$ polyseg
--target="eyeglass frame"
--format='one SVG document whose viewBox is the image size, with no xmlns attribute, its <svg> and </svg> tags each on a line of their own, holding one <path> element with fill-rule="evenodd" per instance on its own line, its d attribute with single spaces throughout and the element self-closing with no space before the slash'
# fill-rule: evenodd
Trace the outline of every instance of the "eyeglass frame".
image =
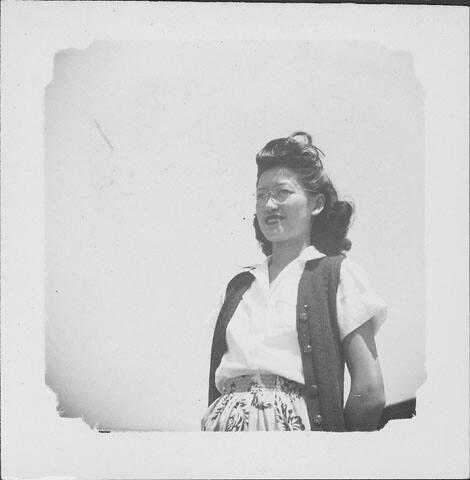
<svg viewBox="0 0 470 480">
<path fill-rule="evenodd" d="M 261 194 L 256 193 L 255 195 L 256 203 L 259 204 L 261 200 L 257 198 L 259 195 L 263 195 L 264 200 L 262 204 L 266 205 L 269 199 L 271 198 L 277 205 L 285 203 L 288 200 L 290 196 L 299 192 L 289 190 L 290 189 L 283 188 L 279 188 L 278 191 L 279 192 L 282 190 L 288 190 L 289 194 L 287 196 L 285 200 L 280 201 L 275 199 L 276 192 L 269 190 L 265 193 Z M 317 195 L 308 190 L 303 190 L 309 195 L 311 195 L 315 196 Z"/>
<path fill-rule="evenodd" d="M 297 193 L 294 191 L 292 191 L 285 188 L 279 188 L 276 193 L 276 191 L 269 190 L 263 193 L 256 193 L 256 203 L 266 205 L 269 200 L 270 199 L 271 199 L 277 204 L 281 204 L 285 203 L 292 194 Z M 285 199 L 283 200 L 279 200 L 275 197 L 280 194 L 280 192 L 284 190 L 285 190 L 289 192 Z"/>
</svg>

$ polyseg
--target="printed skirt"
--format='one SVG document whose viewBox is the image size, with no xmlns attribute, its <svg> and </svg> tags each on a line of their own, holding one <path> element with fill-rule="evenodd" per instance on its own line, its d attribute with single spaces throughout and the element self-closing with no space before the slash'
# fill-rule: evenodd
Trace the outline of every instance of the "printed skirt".
<svg viewBox="0 0 470 480">
<path fill-rule="evenodd" d="M 201 431 L 299 431 L 310 430 L 310 424 L 306 404 L 303 393 L 304 386 L 295 382 L 276 375 L 257 375 L 245 375 L 226 380 L 224 384 L 223 394 L 210 405 L 201 422 Z"/>
</svg>

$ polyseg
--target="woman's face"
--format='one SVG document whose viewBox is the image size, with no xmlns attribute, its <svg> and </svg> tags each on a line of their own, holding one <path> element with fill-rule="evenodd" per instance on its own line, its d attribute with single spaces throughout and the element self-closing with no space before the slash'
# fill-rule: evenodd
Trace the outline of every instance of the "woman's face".
<svg viewBox="0 0 470 480">
<path fill-rule="evenodd" d="M 284 242 L 303 242 L 310 243 L 310 234 L 312 218 L 312 214 L 319 213 L 316 198 L 307 194 L 298 181 L 296 174 L 288 168 L 282 167 L 274 167 L 262 173 L 257 184 L 256 203 L 256 213 L 259 225 L 266 239 L 273 243 Z"/>
</svg>

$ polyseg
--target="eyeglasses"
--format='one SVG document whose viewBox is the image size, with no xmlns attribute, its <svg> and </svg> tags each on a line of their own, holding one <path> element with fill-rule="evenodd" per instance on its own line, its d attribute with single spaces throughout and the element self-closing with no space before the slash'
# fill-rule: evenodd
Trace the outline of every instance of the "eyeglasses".
<svg viewBox="0 0 470 480">
<path fill-rule="evenodd" d="M 259 205 L 265 205 L 268 201 L 271 197 L 275 203 L 280 204 L 286 202 L 289 197 L 295 192 L 291 190 L 284 188 L 279 188 L 272 191 L 265 191 L 257 192 L 256 197 L 256 203 Z"/>
</svg>

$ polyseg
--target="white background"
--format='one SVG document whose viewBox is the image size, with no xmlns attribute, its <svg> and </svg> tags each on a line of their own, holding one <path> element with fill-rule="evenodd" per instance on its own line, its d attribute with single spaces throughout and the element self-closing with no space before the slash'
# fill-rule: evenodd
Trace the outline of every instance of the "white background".
<svg viewBox="0 0 470 480">
<path fill-rule="evenodd" d="M 424 91 L 414 76 L 412 55 L 405 51 L 392 51 L 374 43 L 335 41 L 223 41 L 97 42 L 85 50 L 63 50 L 55 56 L 53 81 L 47 88 L 45 107 L 47 381 L 59 395 L 59 409 L 67 416 L 83 416 L 88 423 L 107 429 L 199 430 L 201 417 L 206 406 L 210 344 L 208 318 L 227 282 L 240 267 L 262 258 L 252 226 L 256 172 L 255 155 L 267 141 L 302 128 L 309 131 L 326 154 L 325 166 L 341 192 L 356 203 L 350 256 L 366 268 L 377 291 L 387 300 L 390 318 L 377 339 L 385 381 L 388 405 L 412 398 L 424 376 Z"/>
<path fill-rule="evenodd" d="M 3 476 L 32 477 L 59 475 L 96 477 L 279 476 L 311 477 L 316 476 L 462 476 L 468 474 L 468 339 L 466 294 L 468 256 L 466 242 L 468 135 L 468 12 L 462 8 L 430 7 L 401 7 L 246 5 L 43 4 L 39 5 L 4 4 L 2 30 L 2 435 L 10 446 L 7 457 L 2 451 Z M 429 377 L 418 398 L 418 418 L 407 422 L 395 422 L 380 433 L 365 435 L 306 435 L 288 439 L 263 435 L 262 443 L 254 437 L 205 436 L 198 433 L 98 434 L 79 421 L 58 418 L 53 394 L 44 387 L 44 294 L 46 257 L 44 247 L 47 220 L 44 205 L 44 181 L 55 177 L 43 168 L 44 87 L 52 80 L 54 53 L 72 46 L 83 50 L 98 38 L 135 40 L 228 39 L 293 40 L 365 40 L 413 54 L 416 76 L 425 89 L 426 137 L 425 193 L 426 197 L 426 368 Z M 290 133 L 292 120 L 305 120 L 332 162 L 332 174 L 341 190 L 355 198 L 360 215 L 353 229 L 354 256 L 368 269 L 379 292 L 388 299 L 389 277 L 375 263 L 381 257 L 369 252 L 371 236 L 382 237 L 370 227 L 372 219 L 377 230 L 388 227 L 376 224 L 378 216 L 368 198 L 374 198 L 380 208 L 390 208 L 390 198 L 381 197 L 350 181 L 355 172 L 346 170 L 345 146 L 328 129 L 329 122 L 300 117 L 290 108 L 291 119 L 273 120 L 271 126 L 261 114 L 256 134 L 244 124 L 252 137 L 236 143 L 229 155 L 248 161 L 269 138 Z M 225 218 L 228 203 L 217 203 L 224 222 L 211 237 L 221 270 L 205 278 L 214 285 L 226 280 L 225 247 L 220 236 L 229 223 L 234 235 L 250 239 L 249 222 L 239 215 L 251 210 L 247 199 Z M 214 141 L 195 142 L 210 150 L 206 157 L 216 160 L 237 120 L 228 116 L 223 138 L 217 140 L 220 128 L 212 130 Z M 255 172 L 246 162 L 246 172 L 219 172 L 226 188 L 233 188 L 235 175 L 240 177 L 241 196 L 249 199 L 250 189 L 246 182 Z M 114 125 L 97 117 L 103 104 L 97 103 L 90 108 L 118 151 L 131 137 L 114 139 L 105 125 Z M 147 190 L 131 209 L 154 214 L 154 206 L 144 202 L 154 195 Z M 152 177 L 145 182 L 138 172 L 134 181 L 119 187 L 128 194 L 134 186 L 154 186 Z M 194 192 L 188 191 L 187 203 L 176 203 L 182 212 L 197 210 Z M 140 235 L 136 237 L 140 260 L 153 243 Z M 125 264 L 130 259 L 117 257 L 119 249 L 109 252 L 108 266 Z M 242 262 L 257 249 L 250 245 L 231 261 Z M 173 279 L 173 245 L 167 245 L 167 267 Z M 141 149 L 152 135 L 153 128 L 140 131 Z M 109 168 L 96 174 L 95 193 Z M 151 285 L 144 285 L 148 304 L 164 297 L 150 298 Z M 202 253 L 195 266 L 199 272 L 207 243 L 201 242 Z M 416 271 L 409 266 L 405 276 L 416 282 Z M 90 206 L 110 205 L 93 196 Z M 128 330 L 130 339 L 140 327 L 132 323 Z M 121 181 L 130 179 L 124 161 Z M 73 352 L 77 338 L 71 334 L 68 344 Z M 102 158 L 110 158 L 101 138 Z M 120 358 L 136 361 L 125 349 Z M 199 231 L 195 213 L 190 226 Z M 119 301 L 127 305 L 130 289 Z M 78 206 L 70 205 L 67 210 L 75 215 Z M 141 233 L 133 222 L 128 231 Z M 234 239 L 226 245 L 228 252 L 238 240 Z M 119 358 L 119 352 L 108 352 L 109 357 Z M 121 216 L 136 223 L 137 216 Z M 97 367 L 100 358 L 88 358 Z M 422 185 L 412 191 L 420 196 Z M 76 194 L 82 187 L 77 177 Z M 202 365 L 194 371 L 206 373 Z M 207 308 L 214 299 L 206 297 Z M 400 325 L 401 319 L 386 326 Z M 395 165 L 389 157 L 384 164 Z M 251 461 L 245 462 L 247 448 Z M 389 263 L 400 261 L 393 255 Z M 396 351 L 404 347 L 397 342 Z"/>
</svg>

